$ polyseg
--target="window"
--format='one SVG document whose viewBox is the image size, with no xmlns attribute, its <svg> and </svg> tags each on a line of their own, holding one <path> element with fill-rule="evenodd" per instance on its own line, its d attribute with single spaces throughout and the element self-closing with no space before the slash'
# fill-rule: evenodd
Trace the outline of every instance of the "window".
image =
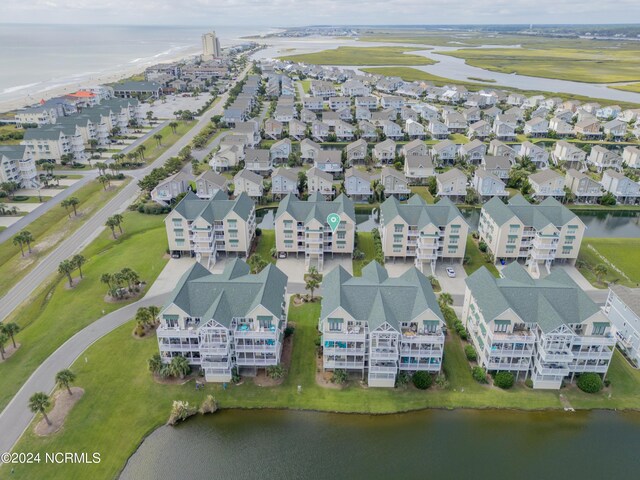
<svg viewBox="0 0 640 480">
<path fill-rule="evenodd" d="M 184 237 L 184 230 L 182 229 L 174 229 L 174 233 L 176 238 L 180 238 Z"/>
<path fill-rule="evenodd" d="M 456 234 L 459 233 L 460 225 L 451 225 L 451 232 L 452 234 Z"/>
<path fill-rule="evenodd" d="M 449 245 L 448 248 L 448 252 L 449 254 L 453 254 L 457 253 L 457 246 L 451 245 Z"/>
<path fill-rule="evenodd" d="M 164 315 L 163 318 L 167 327 L 171 327 L 170 328 L 179 326 L 178 325 L 178 319 L 179 319 L 178 315 Z"/>
<path fill-rule="evenodd" d="M 504 333 L 508 331 L 509 324 L 512 323 L 508 320 L 495 320 L 494 323 L 494 332 L 500 333 Z"/>
<path fill-rule="evenodd" d="M 231 239 L 229 242 L 231 247 L 237 247 L 239 243 L 237 239 Z"/>
<path fill-rule="evenodd" d="M 329 331 L 340 331 L 342 330 L 342 326 L 343 320 L 342 318 L 330 318 L 328 319 Z"/>
<path fill-rule="evenodd" d="M 403 237 L 402 235 L 394 235 L 393 238 L 393 242 L 396 243 L 402 243 Z"/>
<path fill-rule="evenodd" d="M 430 333 L 436 333 L 439 323 L 437 320 L 424 320 L 423 323 L 425 332 Z"/>
<path fill-rule="evenodd" d="M 184 246 L 184 239 L 176 239 L 176 245 L 179 246 Z"/>
<path fill-rule="evenodd" d="M 507 246 L 505 251 L 506 251 L 507 254 L 511 254 L 515 252 L 515 246 Z"/>
<path fill-rule="evenodd" d="M 285 231 L 284 238 L 287 239 L 292 239 L 293 237 L 293 235 L 291 231 Z M 285 242 L 286 244 L 286 241 Z"/>
<path fill-rule="evenodd" d="M 338 231 L 337 234 L 337 238 L 340 239 L 345 239 L 346 237 L 346 232 L 342 231 Z"/>
<path fill-rule="evenodd" d="M 563 246 L 562 249 L 562 254 L 565 255 L 571 254 L 573 247 L 571 246 Z"/>
<path fill-rule="evenodd" d="M 401 233 L 403 230 L 403 225 L 401 224 L 395 224 L 394 227 L 394 232 L 397 233 Z"/>
<path fill-rule="evenodd" d="M 401 253 L 402 251 L 402 247 L 400 246 L 394 245 L 393 248 L 393 253 Z"/>
<path fill-rule="evenodd" d="M 294 223 L 290 220 L 286 220 L 282 223 L 284 223 L 284 228 L 287 229 L 291 229 L 292 227 L 292 223 Z"/>
<path fill-rule="evenodd" d="M 257 318 L 259 322 L 259 326 L 263 328 L 267 328 L 271 327 L 273 317 L 271 316 L 258 316 Z"/>
<path fill-rule="evenodd" d="M 571 236 L 567 235 L 565 238 L 565 245 L 571 245 L 574 243 L 575 237 L 576 236 Z"/>
<path fill-rule="evenodd" d="M 604 322 L 594 322 L 592 330 L 592 335 L 597 335 L 601 336 L 604 335 L 606 330 L 609 325 L 608 323 Z"/>
<path fill-rule="evenodd" d="M 237 230 L 229 230 L 229 237 L 233 239 L 238 237 L 238 234 Z"/>
<path fill-rule="evenodd" d="M 507 245 L 508 244 L 515 244 L 518 237 L 517 235 L 508 235 Z"/>
</svg>

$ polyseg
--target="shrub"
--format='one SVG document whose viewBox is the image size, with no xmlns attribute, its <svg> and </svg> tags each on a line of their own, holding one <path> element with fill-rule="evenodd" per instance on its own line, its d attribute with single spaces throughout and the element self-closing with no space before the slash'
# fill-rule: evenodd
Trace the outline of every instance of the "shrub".
<svg viewBox="0 0 640 480">
<path fill-rule="evenodd" d="M 527 386 L 529 388 L 533 388 L 533 382 L 531 378 L 527 378 L 525 381 L 525 386 Z"/>
<path fill-rule="evenodd" d="M 495 374 L 494 379 L 494 384 L 498 387 L 503 389 L 507 389 L 511 388 L 514 384 L 514 375 L 510 372 L 504 371 L 500 371 Z"/>
<path fill-rule="evenodd" d="M 286 338 L 294 334 L 295 328 L 292 326 L 287 326 L 284 331 L 284 337 Z"/>
<path fill-rule="evenodd" d="M 578 388 L 583 391 L 587 393 L 596 393 L 600 391 L 603 387 L 603 383 L 599 375 L 595 373 L 583 373 L 578 377 L 577 384 Z"/>
<path fill-rule="evenodd" d="M 484 241 L 480 241 L 478 246 L 480 251 L 484 253 L 487 252 L 488 248 L 488 246 Z"/>
<path fill-rule="evenodd" d="M 471 361 L 476 361 L 477 359 L 477 354 L 473 346 L 471 345 L 466 345 L 464 351 L 465 349 L 465 354 L 468 360 Z"/>
<path fill-rule="evenodd" d="M 396 379 L 396 387 L 402 387 L 407 386 L 411 378 L 409 374 L 407 372 L 403 371 L 398 374 L 398 375 Z"/>
<path fill-rule="evenodd" d="M 201 414 L 214 413 L 217 411 L 218 407 L 217 403 L 215 399 L 212 395 L 207 395 L 207 396 L 201 405 L 199 411 Z"/>
<path fill-rule="evenodd" d="M 284 368 L 280 365 L 274 365 L 267 368 L 267 376 L 273 379 L 277 380 L 283 378 L 285 374 L 285 372 Z"/>
<path fill-rule="evenodd" d="M 342 384 L 346 383 L 348 379 L 348 375 L 346 370 L 342 369 L 338 369 L 334 370 L 331 378 L 331 382 L 334 383 L 338 384 Z"/>
<path fill-rule="evenodd" d="M 27 201 L 30 198 L 27 196 L 21 195 L 17 195 L 13 197 L 12 196 L 12 201 L 19 202 Z"/>
<path fill-rule="evenodd" d="M 468 335 L 466 331 L 467 330 L 461 330 L 463 331 L 458 331 L 458 333 L 461 339 L 466 341 L 468 339 Z"/>
<path fill-rule="evenodd" d="M 472 377 L 479 383 L 487 383 L 486 373 L 484 369 L 479 366 L 477 366 L 472 368 Z"/>
<path fill-rule="evenodd" d="M 256 227 L 255 233 L 256 237 L 258 237 L 262 235 L 262 229 L 258 227 L 257 229 Z"/>
<path fill-rule="evenodd" d="M 170 425 L 174 425 L 177 423 L 185 420 L 189 417 L 196 414 L 198 412 L 194 407 L 190 406 L 188 402 L 184 401 L 174 401 L 172 406 L 171 413 L 169 419 L 167 423 Z"/>
<path fill-rule="evenodd" d="M 418 371 L 413 374 L 412 379 L 413 383 L 418 389 L 425 390 L 431 386 L 432 382 L 432 378 L 430 374 L 425 371 Z"/>
<path fill-rule="evenodd" d="M 444 373 L 441 373 L 436 376 L 435 380 L 435 384 L 440 388 L 444 389 L 448 389 L 450 385 Z"/>
<path fill-rule="evenodd" d="M 232 378 L 231 379 L 234 384 L 238 384 L 241 380 L 241 377 L 238 371 L 237 367 L 233 367 L 231 374 Z"/>
</svg>

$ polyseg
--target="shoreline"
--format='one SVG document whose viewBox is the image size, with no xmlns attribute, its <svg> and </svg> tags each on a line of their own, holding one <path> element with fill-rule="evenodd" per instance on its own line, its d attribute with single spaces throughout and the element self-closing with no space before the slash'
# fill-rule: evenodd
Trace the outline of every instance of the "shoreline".
<svg viewBox="0 0 640 480">
<path fill-rule="evenodd" d="M 28 88 L 20 89 L 25 91 L 12 99 L 0 100 L 0 114 L 10 112 L 19 109 L 24 108 L 37 103 L 42 99 L 47 100 L 56 97 L 68 94 L 81 89 L 93 86 L 116 82 L 134 75 L 141 74 L 148 66 L 169 63 L 187 59 L 198 54 L 199 50 L 190 48 L 188 51 L 184 51 L 157 61 L 138 64 L 133 64 L 117 71 L 107 72 L 93 76 L 78 80 L 71 79 L 66 83 L 57 85 L 40 92 L 37 91 L 30 93 Z M 43 86 L 40 82 L 31 86 Z"/>
</svg>

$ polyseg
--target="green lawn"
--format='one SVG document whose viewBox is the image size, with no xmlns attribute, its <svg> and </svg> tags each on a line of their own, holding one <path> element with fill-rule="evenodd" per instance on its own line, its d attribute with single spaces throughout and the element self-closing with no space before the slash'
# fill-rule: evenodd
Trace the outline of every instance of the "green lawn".
<svg viewBox="0 0 640 480">
<path fill-rule="evenodd" d="M 21 139 L 10 138 L 11 135 L 17 133 L 24 133 L 24 129 L 18 128 L 14 125 L 8 124 L 0 124 L 0 144 L 9 145 L 17 145 L 21 143 Z"/>
<path fill-rule="evenodd" d="M 433 196 L 429 191 L 428 187 L 426 186 L 411 186 L 410 188 L 412 192 L 420 196 L 429 204 L 434 204 L 435 200 Z"/>
<path fill-rule="evenodd" d="M 83 271 L 85 277 L 73 290 L 68 290 L 66 278 L 56 275 L 41 288 L 30 301 L 19 308 L 8 320 L 17 322 L 23 329 L 15 338 L 23 346 L 7 361 L 0 364 L 0 409 L 4 407 L 37 366 L 71 336 L 103 315 L 119 308 L 128 302 L 105 303 L 106 286 L 99 281 L 102 273 L 113 273 L 125 267 L 133 268 L 150 286 L 165 265 L 166 238 L 163 216 L 142 215 L 136 212 L 126 212 L 123 227 L 125 233 L 114 241 L 108 228 L 81 253 L 88 259 Z"/>
<path fill-rule="evenodd" d="M 279 57 L 282 59 L 297 62 L 320 65 L 368 65 L 373 66 L 382 65 L 427 65 L 435 63 L 426 57 L 403 53 L 418 50 L 424 50 L 424 48 L 408 47 L 338 47 L 337 49 L 327 50 L 315 53 L 301 54 Z"/>
<path fill-rule="evenodd" d="M 105 205 L 122 187 L 112 187 L 106 191 L 98 181 L 92 181 L 75 192 L 74 196 L 78 198 L 80 202 L 77 208 L 78 216 L 69 215 L 62 206 L 56 206 L 25 227 L 33 235 L 35 242 L 32 246 L 34 252 L 26 257 L 22 257 L 19 246 L 14 245 L 10 239 L 1 244 L 0 253 L 0 296 L 4 295 L 16 282 L 22 278 L 44 257 L 63 240 L 75 231 L 97 211 Z"/>
<path fill-rule="evenodd" d="M 309 79 L 304 79 L 306 80 L 301 80 L 300 82 L 302 86 L 303 90 L 305 94 L 308 94 L 310 91 L 311 80 Z"/>
<path fill-rule="evenodd" d="M 606 288 L 608 282 L 614 282 L 631 287 L 640 287 L 640 238 L 584 238 L 582 243 L 578 258 L 579 262 L 585 262 L 587 266 L 579 267 L 580 272 L 595 286 L 599 288 Z M 602 280 L 606 283 L 599 283 L 593 270 L 596 265 L 605 263 L 600 254 L 611 264 L 607 266 L 608 271 Z M 618 268 L 624 275 L 617 271 L 614 266 Z"/>
<path fill-rule="evenodd" d="M 3 198 L 3 203 L 42 203 L 48 201 L 53 197 L 48 196 L 44 196 L 40 197 L 36 196 L 27 196 L 25 200 L 20 199 L 20 195 L 18 193 L 18 199 L 14 199 L 10 197 Z"/>
<path fill-rule="evenodd" d="M 615 86 L 611 86 L 608 88 L 611 88 L 624 91 L 628 91 L 636 93 L 640 93 L 640 83 L 631 83 L 633 84 Z"/>
<path fill-rule="evenodd" d="M 92 478 L 114 478 L 145 436 L 166 422 L 173 399 L 186 400 L 198 406 L 208 394 L 213 394 L 222 408 L 282 408 L 365 413 L 387 413 L 429 408 L 519 408 L 523 409 L 562 408 L 557 391 L 535 391 L 519 385 L 507 391 L 476 383 L 471 377 L 462 344 L 456 335 L 450 334 L 445 345 L 444 368 L 450 383 L 449 389 L 432 388 L 425 392 L 412 387 L 396 389 L 364 388 L 354 381 L 341 390 L 319 387 L 315 381 L 315 341 L 320 302 L 289 308 L 289 321 L 296 325 L 293 341 L 293 356 L 288 375 L 280 387 L 258 387 L 248 378 L 239 386 L 229 385 L 225 391 L 220 385 L 207 384 L 204 389 L 196 391 L 192 381 L 184 385 L 161 385 L 154 382 L 147 370 L 147 360 L 158 350 L 154 335 L 140 341 L 132 337 L 133 322 L 128 323 L 96 342 L 71 368 L 78 375 L 75 384 L 85 389 L 85 395 L 70 414 L 63 429 L 49 438 L 36 437 L 29 428 L 15 449 L 21 452 L 70 451 L 99 451 L 102 455 L 102 462 L 91 466 Z M 640 372 L 634 370 L 616 353 L 608 376 L 612 383 L 611 391 L 589 396 L 571 387 L 562 391 L 575 408 L 638 408 Z M 80 478 L 86 475 L 86 466 L 69 464 L 52 466 L 43 463 L 38 465 L 15 466 L 14 478 L 40 478 L 55 479 Z"/>
<path fill-rule="evenodd" d="M 437 53 L 464 59 L 469 65 L 503 73 L 516 73 L 522 75 L 592 83 L 605 83 L 639 81 L 640 77 L 640 58 L 636 49 L 587 49 L 565 48 L 501 48 L 487 49 L 464 49 Z"/>
<path fill-rule="evenodd" d="M 271 256 L 271 250 L 275 245 L 275 230 L 262 230 L 262 234 L 257 238 L 257 244 L 256 248 L 255 253 L 261 256 L 265 260 L 275 264 L 277 260 Z"/>
<path fill-rule="evenodd" d="M 476 91 L 488 88 L 500 88 L 528 96 L 537 95 L 549 96 L 549 92 L 530 90 L 522 90 L 510 87 L 502 86 L 493 83 L 489 84 L 461 81 L 430 74 L 417 69 L 404 66 L 406 67 L 386 67 L 364 68 L 363 71 L 370 73 L 388 76 L 399 76 L 407 81 L 423 81 L 431 83 L 437 86 L 449 85 L 453 84 L 467 87 L 470 91 Z M 556 92 L 555 95 L 565 100 L 573 99 L 585 102 L 597 102 L 603 105 L 611 105 L 615 104 L 619 105 L 623 108 L 637 108 L 638 104 L 627 102 L 619 102 L 612 100 L 595 98 L 563 92 Z"/>
<path fill-rule="evenodd" d="M 495 277 L 499 277 L 499 272 L 493 263 L 487 263 L 483 257 L 483 253 L 479 250 L 478 246 L 470 234 L 467 239 L 465 255 L 471 259 L 463 266 L 468 276 L 483 266 L 485 266 Z"/>
<path fill-rule="evenodd" d="M 158 133 L 162 135 L 161 145 L 159 146 L 153 135 L 142 143 L 146 149 L 144 153 L 145 157 L 144 162 L 148 164 L 152 163 L 170 147 L 174 144 L 197 123 L 194 119 L 191 121 L 177 121 L 176 133 L 174 134 L 170 126 L 163 127 Z"/>
<path fill-rule="evenodd" d="M 357 248 L 365 253 L 365 258 L 361 260 L 353 260 L 352 264 L 353 268 L 353 274 L 356 276 L 361 276 L 362 268 L 372 261 L 375 256 L 375 246 L 372 233 L 370 232 L 357 232 Z"/>
</svg>

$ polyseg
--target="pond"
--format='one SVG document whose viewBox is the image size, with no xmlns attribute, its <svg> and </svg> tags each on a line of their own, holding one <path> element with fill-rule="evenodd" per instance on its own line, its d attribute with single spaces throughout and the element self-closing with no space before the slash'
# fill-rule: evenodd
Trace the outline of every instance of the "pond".
<svg viewBox="0 0 640 480">
<path fill-rule="evenodd" d="M 587 228 L 585 237 L 606 238 L 640 238 L 640 212 L 621 211 L 617 212 L 594 211 L 576 211 L 578 217 L 584 222 Z M 357 231 L 367 232 L 378 226 L 376 215 L 365 213 L 356 213 Z M 274 229 L 274 209 L 260 209 L 256 212 L 258 227 L 264 229 Z M 470 230 L 477 230 L 480 213 L 480 209 L 460 209 L 470 227 Z"/>
<path fill-rule="evenodd" d="M 330 414 L 294 411 L 238 411 L 228 410 L 205 417 L 197 417 L 178 427 L 162 427 L 151 434 L 129 460 L 120 478 L 140 480 L 163 478 L 274 479 L 459 479 L 490 480 L 507 479 L 530 480 L 632 478 L 638 467 L 637 446 L 640 435 L 640 414 L 598 411 L 580 413 L 448 410 L 433 410 L 404 414 L 379 416 Z"/>
</svg>

